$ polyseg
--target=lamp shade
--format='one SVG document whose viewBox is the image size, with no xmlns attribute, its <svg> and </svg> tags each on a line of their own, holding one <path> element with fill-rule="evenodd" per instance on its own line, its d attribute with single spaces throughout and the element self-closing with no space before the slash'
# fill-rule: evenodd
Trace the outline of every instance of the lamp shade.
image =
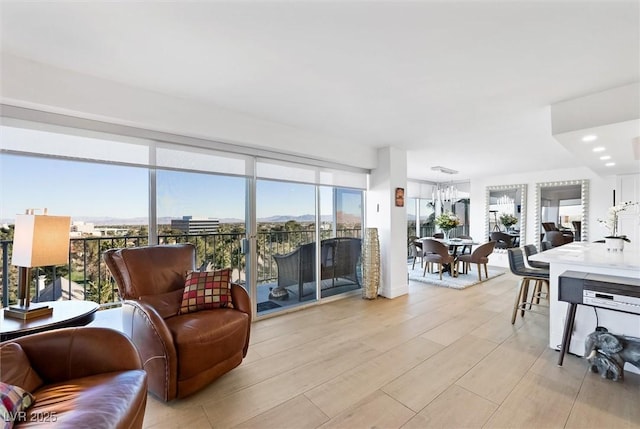
<svg viewBox="0 0 640 429">
<path fill-rule="evenodd" d="M 12 265 L 22 267 L 36 267 L 62 265 L 68 263 L 71 218 L 67 216 L 57 216 L 26 214 L 16 216 L 12 258 Z"/>
</svg>

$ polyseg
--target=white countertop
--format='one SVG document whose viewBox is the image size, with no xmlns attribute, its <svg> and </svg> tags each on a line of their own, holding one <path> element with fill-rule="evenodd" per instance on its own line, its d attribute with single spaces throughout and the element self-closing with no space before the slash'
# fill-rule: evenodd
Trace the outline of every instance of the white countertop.
<svg viewBox="0 0 640 429">
<path fill-rule="evenodd" d="M 606 247 L 604 243 L 573 242 L 530 256 L 531 260 L 543 262 L 570 264 L 593 267 L 612 268 L 623 270 L 640 271 L 640 250 L 636 247 L 626 246 L 624 251 L 618 252 L 607 251 Z"/>
</svg>

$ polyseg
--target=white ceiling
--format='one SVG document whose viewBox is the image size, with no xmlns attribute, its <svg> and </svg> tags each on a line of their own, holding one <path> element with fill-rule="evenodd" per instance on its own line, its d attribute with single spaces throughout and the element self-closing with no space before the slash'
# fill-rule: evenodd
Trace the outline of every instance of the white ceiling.
<svg viewBox="0 0 640 429">
<path fill-rule="evenodd" d="M 430 169 L 437 164 L 461 171 L 453 180 L 526 171 L 584 166 L 586 161 L 551 136 L 550 104 L 640 81 L 640 1 L 473 2 L 333 2 L 313 1 L 271 2 L 1 2 L 0 9 L 2 50 L 13 55 L 171 95 L 199 101 L 320 134 L 339 137 L 360 145 L 395 146 L 408 150 L 408 177 L 429 180 L 452 179 Z"/>
</svg>

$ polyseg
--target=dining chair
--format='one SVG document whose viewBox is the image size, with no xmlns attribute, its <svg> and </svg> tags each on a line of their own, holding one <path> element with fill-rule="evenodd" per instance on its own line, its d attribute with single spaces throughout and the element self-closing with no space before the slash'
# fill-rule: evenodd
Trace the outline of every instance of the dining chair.
<svg viewBox="0 0 640 429">
<path fill-rule="evenodd" d="M 557 238 L 559 234 L 562 238 L 563 243 L 561 244 L 554 244 L 554 247 L 574 241 L 574 233 L 570 230 L 563 228 L 558 228 L 554 222 L 542 222 L 542 225 L 545 231 L 546 241 L 554 242 L 554 240 L 558 243 L 560 243 L 560 239 Z M 554 239 L 549 238 L 552 235 Z"/>
<path fill-rule="evenodd" d="M 459 274 L 459 265 L 461 261 L 463 264 L 463 273 L 467 273 L 471 263 L 477 264 L 478 270 L 478 280 L 482 282 L 481 270 L 481 266 L 484 266 L 485 276 L 488 280 L 488 272 L 487 265 L 489 261 L 488 257 L 494 250 L 496 243 L 495 241 L 490 241 L 477 247 L 471 254 L 466 254 L 460 255 L 457 259 L 457 271 Z"/>
<path fill-rule="evenodd" d="M 422 243 L 417 236 L 410 236 L 408 240 L 409 257 L 413 259 L 412 264 L 412 271 L 415 267 L 415 262 L 417 257 L 420 257 L 421 261 L 421 268 L 424 262 L 423 254 Z"/>
<path fill-rule="evenodd" d="M 495 248 L 500 249 L 508 249 L 514 247 L 513 242 L 513 237 L 508 234 L 501 232 L 495 231 L 490 233 L 490 240 L 496 242 Z"/>
<path fill-rule="evenodd" d="M 547 231 L 545 234 L 545 241 L 550 242 L 552 247 L 558 247 L 573 241 L 573 238 L 565 235 L 560 231 Z"/>
<path fill-rule="evenodd" d="M 443 264 L 449 264 L 451 276 L 454 276 L 454 268 L 455 257 L 449 254 L 447 246 L 435 240 L 429 239 L 422 239 L 423 256 L 425 263 L 423 274 L 424 277 L 427 271 L 427 267 L 432 268 L 429 266 L 433 263 L 437 263 L 439 272 L 440 280 L 442 280 Z"/>
</svg>

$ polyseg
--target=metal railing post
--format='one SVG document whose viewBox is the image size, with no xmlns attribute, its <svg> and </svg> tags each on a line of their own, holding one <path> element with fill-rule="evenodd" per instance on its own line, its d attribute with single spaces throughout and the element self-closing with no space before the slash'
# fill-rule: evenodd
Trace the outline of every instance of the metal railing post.
<svg viewBox="0 0 640 429">
<path fill-rule="evenodd" d="M 8 290 L 9 278 L 8 252 L 9 241 L 2 241 L 2 270 L 2 306 L 6 308 L 9 304 L 8 300 L 9 298 Z"/>
</svg>

